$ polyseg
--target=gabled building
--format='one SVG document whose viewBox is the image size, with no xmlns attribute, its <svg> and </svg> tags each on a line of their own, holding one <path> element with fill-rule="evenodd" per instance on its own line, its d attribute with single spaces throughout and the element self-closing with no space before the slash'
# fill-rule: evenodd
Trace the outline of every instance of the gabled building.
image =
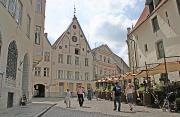
<svg viewBox="0 0 180 117">
<path fill-rule="evenodd" d="M 128 28 L 128 35 L 127 43 L 128 41 L 129 59 L 129 63 L 131 70 L 145 69 L 145 63 L 147 64 L 160 63 L 165 63 L 164 59 L 165 57 L 167 62 L 180 60 L 179 59 L 179 57 L 173 57 L 176 56 L 180 56 L 180 24 L 178 23 L 180 20 L 180 1 L 178 0 L 146 0 L 146 3 L 143 11 L 136 24 L 132 29 Z M 167 74 L 165 73 L 159 74 L 152 76 L 154 79 L 153 81 L 159 81 L 159 78 L 167 78 L 167 75 L 170 81 L 179 81 L 180 79 L 180 75 L 179 71 L 175 71 L 177 72 L 172 72 Z"/>
<path fill-rule="evenodd" d="M 34 73 L 33 83 L 34 95 L 36 97 L 63 97 L 64 95 L 64 91 L 65 93 L 68 88 L 74 94 L 72 95 L 76 95 L 76 91 L 78 86 L 81 85 L 86 89 L 89 87 L 93 87 L 93 58 L 90 47 L 78 21 L 75 15 L 74 16 L 71 23 L 61 36 L 57 39 L 53 45 L 50 44 L 47 38 L 47 34 L 44 38 L 42 36 L 42 38 L 39 45 L 34 44 L 34 50 L 36 49 L 36 51 L 34 51 L 34 55 L 39 55 L 34 57 L 35 61 L 34 66 L 35 64 Z"/>
<path fill-rule="evenodd" d="M 65 92 L 67 88 L 76 95 L 76 90 L 79 85 L 81 85 L 86 89 L 92 85 L 93 81 L 93 58 L 90 47 L 78 21 L 75 15 L 74 16 L 71 23 L 67 29 L 56 41 L 52 46 L 53 50 L 53 52 L 52 59 L 53 57 L 52 64 L 53 68 L 52 72 L 52 76 L 53 82 L 52 92 L 54 96 L 64 96 L 64 92 Z"/>
<path fill-rule="evenodd" d="M 96 80 L 103 79 L 101 78 L 113 76 L 119 74 L 117 75 L 122 74 L 123 74 L 129 71 L 129 67 L 128 66 L 124 61 L 124 60 L 112 52 L 110 48 L 106 45 L 102 45 L 98 47 L 93 49 L 92 51 L 94 58 L 94 76 Z"/>
<path fill-rule="evenodd" d="M 32 62 L 33 64 L 32 58 L 32 54 L 33 42 L 34 38 L 35 14 L 33 9 L 35 9 L 36 3 L 34 0 L 0 0 L 0 109 L 10 108 L 10 107 L 19 105 L 20 101 L 20 99 L 24 94 L 30 100 L 32 96 L 32 92 L 31 88 L 32 84 Z"/>
</svg>

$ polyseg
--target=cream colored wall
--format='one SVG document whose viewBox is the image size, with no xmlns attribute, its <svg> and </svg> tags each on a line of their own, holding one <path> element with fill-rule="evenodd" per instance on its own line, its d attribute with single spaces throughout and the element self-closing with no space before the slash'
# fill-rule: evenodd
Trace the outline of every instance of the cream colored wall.
<svg viewBox="0 0 180 117">
<path fill-rule="evenodd" d="M 65 36 L 64 37 L 59 43 L 56 49 L 53 49 L 53 54 L 52 59 L 53 57 L 52 64 L 52 77 L 53 81 L 56 81 L 54 88 L 53 87 L 52 92 L 55 92 L 59 97 L 59 82 L 63 82 L 64 84 L 64 93 L 68 87 L 67 84 L 68 83 L 73 83 L 73 91 L 75 94 L 76 90 L 76 83 L 82 83 L 82 84 L 85 88 L 85 89 L 87 88 L 86 83 L 92 83 L 93 77 L 93 57 L 90 51 L 91 51 L 86 41 L 82 31 L 79 29 L 78 24 L 76 20 L 73 20 L 73 23 L 70 28 L 65 32 Z M 65 75 L 67 78 L 67 71 L 72 71 L 73 73 L 73 79 L 71 80 L 66 79 L 68 78 L 61 79 L 57 79 L 57 76 L 58 70 L 65 70 Z M 59 54 L 63 54 L 63 64 L 59 63 L 58 62 L 58 56 Z M 67 64 L 67 55 L 71 55 L 72 58 L 71 59 L 72 64 Z M 75 56 L 79 56 L 80 65 L 75 65 Z M 75 72 L 79 72 L 80 74 L 80 80 L 75 80 Z M 72 40 L 72 36 L 75 35 L 78 37 L 78 41 L 77 42 L 73 42 Z M 75 55 L 75 48 L 79 48 L 80 50 L 80 55 Z M 88 72 L 89 74 L 89 81 L 86 81 L 85 78 L 85 72 Z M 85 58 L 88 58 L 88 66 L 85 66 Z M 72 25 L 76 24 L 77 29 L 74 29 L 73 30 Z M 62 49 L 59 49 L 59 46 L 62 46 Z M 70 34 L 66 34 L 69 30 Z M 83 35 L 83 39 L 81 36 L 79 35 Z M 67 45 L 67 48 L 65 48 L 65 45 Z M 89 50 L 89 53 L 87 53 L 87 50 Z M 82 50 L 84 47 L 84 51 Z"/>
<path fill-rule="evenodd" d="M 15 83 L 16 83 L 15 87 L 10 85 L 6 79 L 5 74 L 3 76 L 3 80 L 1 90 L 0 105 L 0 109 L 6 108 L 7 106 L 7 100 L 8 92 L 13 92 L 14 94 L 13 105 L 19 105 L 19 101 L 21 96 L 22 96 L 22 77 L 23 63 L 21 66 L 20 64 L 23 60 L 26 53 L 28 55 L 29 63 L 29 88 L 28 86 L 29 92 L 29 97 L 27 98 L 31 99 L 32 93 L 31 87 L 32 83 L 31 81 L 32 73 L 32 42 L 34 35 L 34 25 L 33 27 L 34 21 L 34 12 L 30 9 L 34 8 L 34 0 L 31 6 L 30 1 L 26 1 L 22 0 L 21 1 L 23 5 L 22 20 L 22 24 L 20 25 L 17 24 L 15 20 L 10 14 L 8 11 L 7 7 L 6 9 L 0 2 L 0 15 L 1 13 L 0 22 L 0 30 L 2 34 L 2 48 L 0 60 L 0 64 L 1 70 L 2 68 L 5 73 L 7 62 L 8 47 L 11 41 L 12 42 L 14 39 L 16 42 L 18 52 L 17 65 L 17 71 Z M 26 35 L 27 23 L 26 25 L 27 14 L 29 14 L 31 18 L 31 26 L 30 33 L 30 37 L 29 39 Z"/>
<path fill-rule="evenodd" d="M 133 33 L 134 36 L 132 37 L 137 37 L 138 35 L 138 39 L 135 39 L 135 40 L 137 44 L 137 55 L 138 65 L 139 67 L 144 66 L 145 66 L 145 61 L 148 63 L 152 63 L 163 62 L 163 58 L 161 59 L 157 59 L 157 53 L 156 48 L 157 50 L 156 44 L 158 41 L 163 40 L 164 47 L 166 56 L 180 56 L 180 24 L 178 23 L 180 20 L 180 15 L 177 8 L 176 1 L 171 0 L 167 0 L 169 1 L 164 5 L 155 13 L 144 23 L 138 28 Z M 151 19 L 155 17 L 154 16 L 158 15 L 157 16 L 160 28 L 160 30 L 155 33 L 154 34 L 153 29 Z M 170 80 L 180 80 L 179 73 L 177 72 L 173 72 L 175 73 L 169 73 L 169 76 Z M 145 52 L 144 48 L 144 44 L 148 43 L 148 52 Z M 167 11 L 168 15 L 168 18 L 170 22 L 170 26 L 168 25 L 166 16 L 165 12 Z M 178 58 L 172 58 L 171 60 L 169 59 L 166 61 L 176 61 L 177 59 Z M 158 78 L 161 76 L 157 75 L 154 77 Z M 178 60 L 180 60 L 179 57 Z"/>
<path fill-rule="evenodd" d="M 41 39 L 43 45 L 42 45 L 43 47 L 42 51 L 43 53 L 46 52 L 50 52 L 50 61 L 48 62 L 44 61 L 44 57 L 43 55 L 42 61 L 35 67 L 41 67 L 41 75 L 39 76 L 35 76 L 35 68 L 33 71 L 33 83 L 32 87 L 34 92 L 34 85 L 39 84 L 43 84 L 45 87 L 45 97 L 48 97 L 49 95 L 50 87 L 52 80 L 52 50 L 51 46 L 45 36 L 42 38 Z M 49 77 L 44 77 L 44 69 L 45 67 L 49 68 Z"/>
</svg>

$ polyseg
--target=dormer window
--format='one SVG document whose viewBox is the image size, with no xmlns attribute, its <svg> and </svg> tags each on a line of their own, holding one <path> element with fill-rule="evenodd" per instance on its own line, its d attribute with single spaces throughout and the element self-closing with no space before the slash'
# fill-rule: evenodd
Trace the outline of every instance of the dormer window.
<svg viewBox="0 0 180 117">
<path fill-rule="evenodd" d="M 149 6 L 149 12 L 152 13 L 154 9 L 154 0 L 146 0 L 146 3 L 145 4 Z"/>
</svg>

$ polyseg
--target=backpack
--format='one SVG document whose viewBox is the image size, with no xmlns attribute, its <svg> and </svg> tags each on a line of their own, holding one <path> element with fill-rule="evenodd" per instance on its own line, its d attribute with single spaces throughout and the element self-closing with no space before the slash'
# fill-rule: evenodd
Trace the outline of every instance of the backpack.
<svg viewBox="0 0 180 117">
<path fill-rule="evenodd" d="M 121 88 L 120 86 L 115 86 L 115 91 L 116 95 L 120 95 L 122 93 Z"/>
</svg>

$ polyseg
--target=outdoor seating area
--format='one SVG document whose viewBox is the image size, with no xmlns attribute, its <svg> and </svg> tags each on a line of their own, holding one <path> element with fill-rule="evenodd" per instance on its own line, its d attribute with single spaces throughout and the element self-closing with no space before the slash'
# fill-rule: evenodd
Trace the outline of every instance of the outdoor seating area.
<svg viewBox="0 0 180 117">
<path fill-rule="evenodd" d="M 175 96 L 174 102 L 176 103 L 176 110 L 174 111 L 180 111 L 180 81 L 170 81 L 167 77 L 166 75 L 165 75 L 157 80 L 159 80 L 159 82 L 155 82 L 151 79 L 153 75 L 161 74 L 165 74 L 169 72 L 174 72 L 179 70 L 180 66 L 179 61 L 175 61 L 177 62 L 167 62 L 166 65 L 166 70 L 165 67 L 165 63 L 154 64 L 150 66 L 146 67 L 146 69 L 142 69 L 138 71 L 129 72 L 125 74 L 109 76 L 108 78 L 102 78 L 101 80 L 97 80 L 96 83 L 96 93 L 98 97 L 99 98 L 108 100 L 112 100 L 112 90 L 115 82 L 117 82 L 117 81 L 121 84 L 122 88 L 122 95 L 121 100 L 122 102 L 126 102 L 126 98 L 124 94 L 124 90 L 128 82 L 132 82 L 134 85 L 135 92 L 134 93 L 134 101 L 137 105 L 141 105 L 150 107 L 155 108 L 164 108 L 163 106 L 165 102 L 164 101 L 167 97 L 168 93 L 172 92 L 176 95 Z M 139 78 L 143 79 L 143 82 L 140 82 Z"/>
</svg>

